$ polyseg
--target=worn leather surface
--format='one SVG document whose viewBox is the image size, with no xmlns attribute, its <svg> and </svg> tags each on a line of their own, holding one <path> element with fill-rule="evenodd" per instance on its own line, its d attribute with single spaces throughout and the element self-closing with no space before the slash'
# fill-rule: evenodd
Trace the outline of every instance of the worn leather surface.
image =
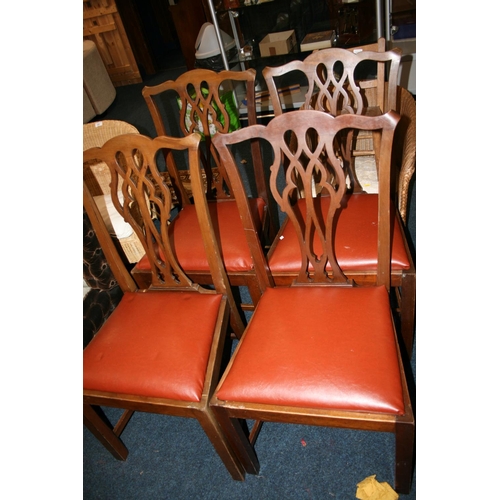
<svg viewBox="0 0 500 500">
<path fill-rule="evenodd" d="M 376 270 L 377 262 L 378 194 L 354 194 L 349 197 L 346 207 L 341 211 L 335 236 L 335 250 L 338 263 L 344 272 L 356 270 L 365 271 L 371 271 Z M 300 249 L 293 224 L 285 222 L 281 239 L 277 240 L 276 247 L 270 252 L 268 257 L 271 273 L 290 272 L 297 272 L 301 264 L 301 256 Z M 394 223 L 392 234 L 391 255 L 391 265 L 394 270 L 406 269 L 410 267 L 399 225 Z M 298 205 L 301 212 L 305 215 L 305 200 L 299 200 Z M 327 199 L 322 197 L 322 208 L 326 207 Z"/>
<path fill-rule="evenodd" d="M 371 411 L 392 414 L 404 414 L 404 408 L 396 345 L 387 290 L 383 287 L 368 287 L 356 288 L 295 286 L 267 289 L 257 306 L 226 379 L 216 394 L 222 400 L 329 409 Z"/>
<path fill-rule="evenodd" d="M 86 282 L 91 288 L 83 300 L 83 346 L 84 348 L 97 332 L 122 298 L 123 293 L 112 273 L 103 253 L 96 235 L 92 227 L 88 216 L 84 209 L 83 214 L 83 276 Z"/>
<path fill-rule="evenodd" d="M 212 218 L 216 235 L 220 238 L 222 256 L 227 272 L 247 271 L 254 268 L 243 227 L 235 201 L 222 201 L 215 203 L 209 203 L 209 208 Z M 192 271 L 199 271 L 210 272 L 194 204 L 184 207 L 172 222 L 170 230 L 174 241 L 175 250 L 181 267 L 188 273 Z M 255 221 L 262 221 L 265 205 L 263 199 L 251 199 L 250 203 Z M 150 265 L 146 255 L 136 266 L 136 270 L 150 270 Z"/>
<path fill-rule="evenodd" d="M 84 389 L 188 401 L 200 401 L 211 347 L 222 296 L 218 294 L 201 294 L 197 292 L 183 292 L 152 291 L 145 293 L 125 293 L 119 305 L 84 351 L 83 356 Z M 203 322 L 196 319 L 203 318 Z"/>
</svg>

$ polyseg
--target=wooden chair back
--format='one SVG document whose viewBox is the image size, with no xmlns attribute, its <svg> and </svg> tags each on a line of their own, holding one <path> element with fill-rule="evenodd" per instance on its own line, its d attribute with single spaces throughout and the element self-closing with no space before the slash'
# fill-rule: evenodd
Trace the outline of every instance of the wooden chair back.
<svg viewBox="0 0 500 500">
<path fill-rule="evenodd" d="M 269 67 L 264 68 L 263 74 L 271 96 L 271 101 L 276 116 L 284 111 L 276 84 L 282 76 L 295 72 L 305 78 L 307 87 L 303 104 L 300 109 L 315 109 L 337 116 L 343 114 L 360 114 L 374 116 L 392 110 L 396 111 L 397 97 L 397 81 L 401 55 L 401 49 L 385 50 L 385 39 L 381 38 L 377 43 L 348 49 L 334 48 L 319 50 L 306 57 L 304 61 L 296 60 L 275 68 Z M 343 158 L 349 173 L 350 185 L 354 192 L 364 192 L 357 176 L 353 160 L 356 137 L 353 133 L 347 133 L 337 139 L 339 153 Z M 369 134 L 373 142 L 373 149 L 369 151 L 378 163 L 380 140 L 378 134 Z M 366 93 L 376 93 L 376 99 L 369 101 Z M 373 75 L 373 63 L 377 69 Z M 387 80 L 387 89 L 383 83 Z"/>
<path fill-rule="evenodd" d="M 392 111 L 376 117 L 349 114 L 337 117 L 315 110 L 300 110 L 280 115 L 271 120 L 267 126 L 256 125 L 229 134 L 214 136 L 214 145 L 218 150 L 236 194 L 249 245 L 253 252 L 257 274 L 266 286 L 273 286 L 273 280 L 257 238 L 246 195 L 237 168 L 231 146 L 242 141 L 258 138 L 270 143 L 273 153 L 273 162 L 270 166 L 270 191 L 281 209 L 293 223 L 301 247 L 302 265 L 294 284 L 300 285 L 315 284 L 350 284 L 337 263 L 334 246 L 336 220 L 341 209 L 349 203 L 346 179 L 348 174 L 337 156 L 334 144 L 336 135 L 349 130 L 378 130 L 381 134 L 380 174 L 378 205 L 378 259 L 376 283 L 390 288 L 390 194 L 391 154 L 395 129 L 399 119 L 398 115 Z M 306 208 L 304 213 L 299 210 L 298 198 Z M 322 206 L 323 202 L 329 204 L 326 213 Z"/>
<path fill-rule="evenodd" d="M 204 147 L 200 146 L 201 160 L 204 168 L 208 187 L 207 194 L 216 198 L 232 198 L 232 192 L 212 145 L 212 136 L 216 133 L 226 133 L 240 127 L 238 105 L 233 92 L 236 86 L 243 85 L 247 98 L 247 108 L 249 125 L 257 123 L 255 109 L 255 69 L 243 71 L 226 71 L 217 72 L 206 69 L 195 69 L 184 73 L 175 80 L 170 80 L 157 85 L 144 87 L 143 94 L 155 126 L 157 134 L 174 136 L 178 133 L 185 135 L 196 133 L 203 137 Z M 259 163 L 259 154 L 254 154 L 253 173 L 259 197 L 266 198 L 265 183 L 262 167 Z M 187 196 L 183 189 L 177 173 L 166 163 L 173 181 L 181 193 L 182 202 L 187 203 Z"/>
<path fill-rule="evenodd" d="M 146 251 L 151 267 L 151 290 L 197 291 L 201 293 L 219 293 L 227 296 L 231 307 L 231 323 L 237 336 L 242 332 L 243 324 L 237 311 L 223 264 L 204 192 L 198 153 L 200 137 L 194 134 L 181 138 L 158 137 L 154 139 L 138 134 L 127 134 L 110 139 L 100 148 L 92 148 L 84 152 L 83 158 L 84 162 L 100 160 L 109 169 L 111 197 L 116 210 L 133 229 Z M 215 291 L 200 287 L 187 276 L 177 260 L 169 233 L 172 204 L 172 193 L 160 171 L 159 161 L 162 151 L 169 162 L 175 162 L 174 152 L 187 152 L 195 205 Z M 137 287 L 131 275 L 118 254 L 84 178 L 84 204 L 116 279 L 124 291 L 136 291 Z"/>
<path fill-rule="evenodd" d="M 126 122 L 118 120 L 103 120 L 103 121 L 87 123 L 83 125 L 83 151 L 95 147 L 100 147 L 105 144 L 108 140 L 119 135 L 135 133 L 139 133 L 136 127 Z M 85 181 L 93 197 L 107 197 L 110 193 L 110 178 L 109 171 L 103 163 L 98 161 L 88 162 L 84 165 L 84 175 Z M 120 245 L 124 254 L 130 263 L 135 263 L 139 261 L 145 253 L 144 249 L 135 233 L 133 233 L 129 236 L 119 238 Z"/>
<path fill-rule="evenodd" d="M 275 115 L 281 114 L 283 110 L 276 84 L 278 78 L 293 71 L 297 71 L 303 74 L 307 80 L 307 89 L 302 109 L 316 109 L 336 115 L 349 113 L 354 114 L 381 114 L 396 109 L 396 88 L 401 55 L 401 49 L 385 50 L 385 40 L 381 38 L 377 44 L 348 49 L 334 48 L 319 50 L 306 57 L 303 61 L 297 60 L 291 61 L 279 67 L 267 67 L 262 71 L 270 94 Z M 363 89 L 377 87 L 377 110 L 372 106 L 368 107 Z M 376 75 L 362 75 L 361 71 L 367 71 L 366 62 L 375 62 L 377 66 Z M 384 81 L 388 81 L 389 91 L 386 98 L 384 92 Z"/>
</svg>

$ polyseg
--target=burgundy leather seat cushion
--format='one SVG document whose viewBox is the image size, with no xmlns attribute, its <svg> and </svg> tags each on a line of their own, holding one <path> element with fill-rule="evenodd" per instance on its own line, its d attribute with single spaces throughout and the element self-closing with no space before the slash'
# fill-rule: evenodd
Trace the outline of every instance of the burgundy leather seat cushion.
<svg viewBox="0 0 500 500">
<path fill-rule="evenodd" d="M 222 296 L 217 294 L 202 294 L 195 292 L 161 292 L 126 293 L 117 307 L 83 352 L 83 375 L 84 389 L 188 401 L 200 402 L 211 347 Z"/>
<path fill-rule="evenodd" d="M 347 206 L 340 214 L 336 231 L 335 248 L 337 260 L 344 272 L 357 270 L 364 271 L 375 271 L 377 266 L 378 194 L 358 194 L 349 196 Z M 297 273 L 301 263 L 301 254 L 294 227 L 287 219 L 281 235 L 282 239 L 277 240 L 276 247 L 268 254 L 269 264 L 272 273 Z M 399 225 L 395 222 L 392 234 L 391 261 L 393 270 L 409 269 L 410 265 Z M 305 214 L 305 200 L 301 199 L 297 202 L 301 213 Z M 326 208 L 328 198 L 321 198 L 322 206 Z"/>
<path fill-rule="evenodd" d="M 404 407 L 396 345 L 387 290 L 382 287 L 344 288 L 295 286 L 267 289 L 259 302 L 227 376 L 217 393 L 217 397 L 222 400 L 325 409 L 339 409 L 380 412 L 390 414 L 404 414 Z"/>
<path fill-rule="evenodd" d="M 220 239 L 222 257 L 228 272 L 247 271 L 253 269 L 253 264 L 236 203 L 233 199 L 209 204 L 209 208 L 215 228 L 215 233 Z M 210 272 L 206 256 L 201 233 L 194 205 L 188 205 L 180 211 L 178 215 L 172 222 L 171 232 L 177 257 L 181 266 L 186 272 L 193 271 Z M 265 203 L 261 198 L 250 199 L 250 205 L 255 219 L 260 226 L 264 215 Z M 139 270 L 150 270 L 149 260 L 145 255 L 135 267 Z"/>
</svg>

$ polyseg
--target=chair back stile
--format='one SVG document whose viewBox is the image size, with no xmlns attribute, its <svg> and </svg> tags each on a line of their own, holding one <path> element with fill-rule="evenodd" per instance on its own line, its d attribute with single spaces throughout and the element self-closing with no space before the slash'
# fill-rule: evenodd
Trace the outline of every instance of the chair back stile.
<svg viewBox="0 0 500 500">
<path fill-rule="evenodd" d="M 221 134 L 214 135 L 213 143 L 223 164 L 234 191 L 235 195 L 235 199 L 243 225 L 248 246 L 250 250 L 260 289 L 264 291 L 267 287 L 274 286 L 274 281 L 267 262 L 256 225 L 256 221 L 251 214 L 252 212 L 246 190 L 238 171 L 235 158 L 229 146 L 235 144 L 248 140 L 256 142 L 256 140 L 261 138 L 266 132 L 266 126 L 262 125 L 253 125 L 225 135 Z M 256 146 L 260 148 L 259 142 Z"/>
</svg>

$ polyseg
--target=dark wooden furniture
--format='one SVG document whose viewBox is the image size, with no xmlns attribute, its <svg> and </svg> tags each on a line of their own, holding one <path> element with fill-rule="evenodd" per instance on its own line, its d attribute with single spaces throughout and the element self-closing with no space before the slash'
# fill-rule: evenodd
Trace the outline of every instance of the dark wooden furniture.
<svg viewBox="0 0 500 500">
<path fill-rule="evenodd" d="M 152 87 L 144 86 L 143 93 L 158 135 L 185 135 L 195 132 L 202 134 L 204 138 L 199 150 L 205 173 L 210 210 L 217 225 L 217 234 L 220 239 L 224 262 L 232 286 L 244 286 L 248 288 L 253 303 L 241 305 L 245 309 L 252 310 L 260 298 L 261 292 L 255 273 L 234 197 L 234 193 L 212 145 L 212 133 L 228 133 L 232 122 L 229 112 L 233 86 L 238 84 L 246 86 L 249 123 L 256 124 L 254 90 L 255 70 L 217 72 L 205 69 L 196 69 L 185 73 L 174 81 L 167 81 Z M 188 188 L 176 166 L 167 161 L 167 167 L 179 205 L 179 214 L 173 222 L 172 234 L 177 255 L 187 274 L 194 280 L 202 284 L 210 284 L 211 276 L 203 246 L 194 208 L 191 203 Z M 264 245 L 272 242 L 276 233 L 275 224 L 269 210 L 269 198 L 258 145 L 254 143 L 249 146 L 247 161 L 242 165 L 255 188 L 252 199 L 254 214 L 259 223 L 259 234 Z M 140 287 L 147 287 L 150 282 L 150 265 L 146 256 L 134 268 L 133 275 Z"/>
<path fill-rule="evenodd" d="M 400 110 L 401 89 L 398 90 L 397 81 L 401 50 L 382 51 L 386 42 L 382 39 L 377 44 L 349 50 L 337 48 L 325 49 L 312 53 L 303 61 L 292 61 L 279 67 L 266 67 L 263 72 L 271 97 L 275 114 L 283 113 L 278 91 L 280 77 L 293 72 L 302 74 L 307 80 L 307 92 L 302 110 L 313 109 L 339 116 L 344 114 L 375 115 L 393 110 Z M 353 157 L 357 154 L 352 145 L 355 137 L 367 133 L 351 131 L 339 133 L 338 153 L 343 159 L 344 166 L 349 173 L 352 194 L 350 202 L 340 215 L 336 246 L 338 260 L 345 272 L 360 283 L 374 283 L 377 273 L 377 194 L 364 193 L 355 173 Z M 401 336 L 409 358 L 411 358 L 415 324 L 416 272 L 403 225 L 395 206 L 391 205 L 393 220 L 391 236 L 391 286 L 397 299 Z M 290 284 L 296 277 L 301 265 L 301 257 L 298 243 L 294 237 L 294 228 L 285 221 L 269 252 L 268 258 L 270 269 L 278 286 Z M 393 178 L 393 199 L 396 204 L 396 193 L 404 194 L 408 187 L 408 173 L 411 168 L 411 159 L 404 173 L 404 182 L 398 190 Z M 377 165 L 381 160 L 380 133 L 376 131 L 371 133 Z M 406 131 L 408 126 L 408 115 L 400 126 Z M 400 151 L 399 162 L 403 153 L 398 143 L 394 147 Z M 395 178 L 398 172 L 395 167 L 393 173 Z M 405 107 L 409 103 L 405 94 Z"/>
<path fill-rule="evenodd" d="M 90 40 L 95 43 L 109 75 L 115 87 L 142 82 L 140 72 L 117 6 L 115 0 L 83 0 L 83 40 Z"/>
<path fill-rule="evenodd" d="M 207 17 L 202 0 L 182 0 L 175 5 L 171 5 L 170 9 L 181 48 L 182 53 L 186 62 L 186 66 L 188 70 L 194 69 L 196 60 L 195 55 L 196 50 L 195 43 L 202 25 L 207 21 Z"/>
<path fill-rule="evenodd" d="M 376 117 L 346 115 L 335 118 L 329 114 L 315 110 L 292 111 L 276 117 L 266 126 L 249 127 L 228 135 L 213 137 L 235 191 L 259 278 L 265 284 L 265 291 L 210 402 L 221 425 L 229 435 L 248 473 L 258 473 L 259 465 L 253 445 L 261 422 L 265 421 L 391 432 L 395 434 L 395 489 L 402 493 L 410 491 L 414 448 L 415 424 L 401 356 L 392 317 L 389 295 L 390 283 L 390 167 L 393 136 L 399 117 L 393 112 Z M 346 186 L 346 173 L 332 145 L 336 134 L 347 128 L 381 130 L 380 187 L 378 210 L 377 264 L 376 281 L 370 285 L 356 285 L 343 271 L 336 257 L 337 219 L 351 202 Z M 301 266 L 291 286 L 276 286 L 257 239 L 248 201 L 231 152 L 234 143 L 258 137 L 271 144 L 275 159 L 271 167 L 270 190 L 281 208 L 287 215 L 300 247 Z M 256 420 L 248 438 L 239 419 Z M 280 181 L 283 168 L 283 156 L 289 159 L 284 185 Z M 295 135 L 297 147 L 291 151 L 286 136 Z M 309 146 L 311 134 L 315 136 L 314 147 Z M 305 212 L 298 204 L 304 200 Z M 304 190 L 299 200 L 299 187 Z"/>
<path fill-rule="evenodd" d="M 198 159 L 199 136 L 194 135 L 184 138 L 149 138 L 135 133 L 113 138 L 101 148 L 93 148 L 84 152 L 84 161 L 97 160 L 104 162 L 110 170 L 113 201 L 117 210 L 138 234 L 153 264 L 152 285 L 147 291 L 138 289 L 120 257 L 84 180 L 84 205 L 112 271 L 124 293 L 123 298 L 98 332 L 83 351 L 83 401 L 84 424 L 116 458 L 124 460 L 129 452 L 119 437 L 134 411 L 140 411 L 196 418 L 202 427 L 233 478 L 239 480 L 244 479 L 244 471 L 223 433 L 217 424 L 208 403 L 218 379 L 224 343 L 229 332 L 228 323 L 238 339 L 242 333 L 243 323 L 236 310 L 227 278 L 225 274 L 203 191 Z M 176 259 L 169 240 L 169 217 L 172 204 L 171 192 L 159 173 L 156 161 L 160 149 L 169 153 L 182 150 L 188 154 L 195 202 L 215 289 L 205 289 L 194 283 L 186 276 Z M 125 412 L 113 428 L 99 406 L 120 407 Z M 119 193 L 123 194 L 123 202 L 119 202 Z"/>
</svg>

